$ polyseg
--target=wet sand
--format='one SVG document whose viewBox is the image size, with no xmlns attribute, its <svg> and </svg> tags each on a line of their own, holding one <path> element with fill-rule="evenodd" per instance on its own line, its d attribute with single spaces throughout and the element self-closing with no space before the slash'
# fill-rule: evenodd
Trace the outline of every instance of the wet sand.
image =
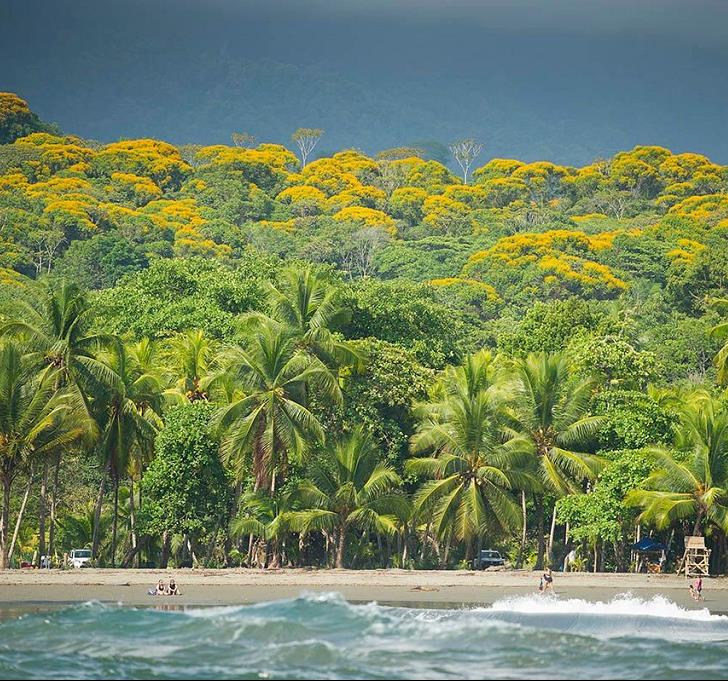
<svg viewBox="0 0 728 681">
<path fill-rule="evenodd" d="M 490 572 L 453 571 L 359 570 L 316 570 L 296 569 L 274 570 L 207 570 L 201 569 L 149 570 L 81 569 L 77 570 L 17 570 L 0 572 L 0 608 L 12 603 L 69 603 L 93 600 L 130 605 L 234 605 L 298 597 L 302 592 L 338 592 L 351 601 L 390 603 L 405 605 L 442 605 L 469 606 L 487 604 L 506 597 L 536 593 L 540 573 L 525 571 Z M 697 603 L 689 597 L 686 578 L 673 575 L 644 575 L 605 573 L 554 573 L 556 595 L 561 598 L 578 598 L 594 601 L 606 601 L 621 593 L 630 593 L 645 600 L 660 594 L 685 607 L 706 607 L 715 612 L 728 612 L 728 578 L 704 579 L 705 602 Z M 146 592 L 158 579 L 175 578 L 182 592 L 180 597 L 150 597 Z"/>
</svg>

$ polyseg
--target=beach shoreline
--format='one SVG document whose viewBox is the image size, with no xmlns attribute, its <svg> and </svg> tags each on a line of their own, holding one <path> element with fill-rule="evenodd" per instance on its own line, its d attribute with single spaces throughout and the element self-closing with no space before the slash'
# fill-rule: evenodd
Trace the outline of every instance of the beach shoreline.
<svg viewBox="0 0 728 681">
<path fill-rule="evenodd" d="M 265 570 L 231 569 L 216 570 L 210 569 L 89 569 L 75 570 L 13 570 L 0 572 L 0 608 L 18 603 L 80 603 L 92 600 L 133 606 L 146 605 L 210 606 L 239 605 L 299 597 L 302 593 L 338 593 L 349 601 L 385 603 L 416 607 L 437 606 L 469 607 L 489 604 L 505 598 L 537 593 L 540 573 L 532 571 L 504 571 L 494 572 L 446 571 L 295 569 Z M 697 603 L 688 595 L 688 580 L 681 576 L 611 573 L 555 573 L 555 595 L 560 598 L 576 598 L 592 601 L 607 601 L 621 594 L 629 593 L 645 601 L 661 595 L 685 608 L 708 608 L 713 612 L 728 612 L 728 577 L 704 579 L 705 601 Z M 183 593 L 178 597 L 152 597 L 146 593 L 158 580 L 174 577 Z"/>
</svg>

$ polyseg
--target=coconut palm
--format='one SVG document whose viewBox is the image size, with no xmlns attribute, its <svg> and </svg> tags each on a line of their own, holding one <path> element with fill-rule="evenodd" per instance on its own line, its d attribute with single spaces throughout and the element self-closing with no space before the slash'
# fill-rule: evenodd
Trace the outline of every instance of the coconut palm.
<svg viewBox="0 0 728 681">
<path fill-rule="evenodd" d="M 590 379 L 579 379 L 574 377 L 571 366 L 564 354 L 539 352 L 514 361 L 515 381 L 511 412 L 511 427 L 532 442 L 536 463 L 544 488 L 559 497 L 582 491 L 581 485 L 584 480 L 594 479 L 600 470 L 601 462 L 599 458 L 584 451 L 604 421 L 603 417 L 589 415 L 589 405 L 594 389 L 594 382 Z M 545 548 L 543 491 L 535 491 L 538 528 L 538 547 L 536 569 L 543 567 Z"/>
<path fill-rule="evenodd" d="M 324 431 L 319 421 L 307 407 L 305 389 L 310 388 L 322 399 L 341 400 L 340 389 L 335 379 L 321 360 L 298 348 L 294 337 L 277 323 L 270 320 L 258 325 L 251 333 L 247 346 L 230 348 L 225 354 L 223 364 L 242 389 L 239 397 L 220 409 L 216 417 L 216 424 L 224 433 L 221 444 L 222 455 L 241 481 L 252 467 L 256 489 L 270 487 L 271 493 L 275 491 L 277 475 L 285 476 L 289 456 L 301 457 L 313 442 L 324 441 Z"/>
<path fill-rule="evenodd" d="M 110 476 L 114 489 L 114 511 L 112 525 L 112 566 L 115 560 L 118 508 L 119 479 L 125 475 L 130 465 L 130 457 L 149 455 L 158 424 L 158 416 L 151 406 L 160 403 L 161 387 L 155 374 L 144 373 L 123 343 L 117 341 L 107 350 L 99 353 L 99 357 L 112 373 L 115 380 L 96 396 L 92 405 L 92 412 L 99 426 L 100 433 L 98 452 L 104 466 L 104 471 L 97 500 L 96 519 L 100 517 L 105 489 L 106 478 Z M 95 528 L 92 555 L 97 556 L 99 533 Z"/>
<path fill-rule="evenodd" d="M 430 456 L 408 460 L 407 471 L 432 478 L 414 494 L 414 511 L 417 516 L 431 521 L 436 536 L 441 540 L 453 537 L 466 542 L 468 558 L 471 552 L 473 541 L 481 539 L 486 533 L 500 533 L 514 530 L 520 523 L 520 511 L 512 491 L 532 488 L 534 481 L 528 469 L 533 447 L 532 440 L 503 426 L 504 393 L 501 386 L 494 382 L 495 369 L 490 353 L 481 352 L 466 359 L 463 366 L 446 370 L 440 380 L 440 400 L 417 408 L 421 424 L 410 442 L 413 453 L 430 452 Z"/>
<path fill-rule="evenodd" d="M 701 535 L 707 526 L 713 526 L 722 533 L 728 532 L 728 411 L 724 405 L 704 394 L 696 394 L 683 410 L 676 445 L 676 451 L 656 450 L 656 467 L 641 488 L 633 491 L 627 497 L 628 503 L 642 508 L 641 521 L 662 529 L 681 521 L 689 520 L 693 521 L 692 535 Z"/>
<path fill-rule="evenodd" d="M 171 342 L 166 355 L 166 360 L 169 366 L 175 385 L 164 394 L 173 402 L 208 400 L 207 383 L 211 375 L 211 369 L 216 349 L 216 343 L 201 330 L 192 330 L 178 335 Z"/>
<path fill-rule="evenodd" d="M 241 498 L 238 515 L 231 521 L 230 531 L 232 538 L 239 539 L 246 536 L 250 538 L 248 550 L 248 558 L 252 565 L 253 544 L 251 539 L 256 536 L 260 541 L 266 557 L 261 561 L 264 568 L 267 561 L 268 543 L 272 545 L 270 567 L 278 567 L 284 559 L 282 553 L 285 549 L 285 537 L 290 531 L 290 523 L 295 505 L 290 493 L 279 493 L 272 497 L 266 491 L 260 490 L 245 495 Z"/>
<path fill-rule="evenodd" d="M 329 367 L 336 367 L 345 364 L 359 364 L 362 359 L 349 343 L 336 337 L 333 331 L 349 318 L 351 312 L 341 305 L 339 291 L 327 281 L 325 277 L 310 267 L 305 268 L 288 268 L 282 272 L 281 282 L 278 287 L 270 285 L 271 316 L 284 325 L 297 337 L 299 346 L 318 358 Z"/>
<path fill-rule="evenodd" d="M 297 493 L 307 510 L 292 513 L 289 518 L 289 527 L 304 534 L 316 530 L 323 531 L 333 537 L 335 548 L 335 566 L 343 569 L 347 533 L 351 529 L 391 536 L 397 533 L 401 523 L 408 518 L 410 510 L 408 501 L 397 489 L 401 484 L 400 478 L 391 466 L 379 460 L 378 452 L 370 437 L 358 428 L 351 433 L 325 449 L 321 458 L 317 459 L 310 472 L 310 479 L 305 480 L 298 486 Z"/>
<path fill-rule="evenodd" d="M 39 284 L 30 298 L 16 301 L 9 311 L 11 320 L 0 329 L 0 333 L 22 339 L 24 351 L 28 361 L 40 370 L 53 373 L 60 386 L 78 388 L 86 401 L 99 386 L 111 379 L 108 368 L 96 358 L 95 354 L 99 347 L 113 340 L 110 336 L 90 332 L 91 309 L 87 296 L 77 285 L 63 281 L 55 286 Z"/>
<path fill-rule="evenodd" d="M 40 372 L 52 373 L 58 386 L 70 390 L 77 390 L 87 405 L 92 395 L 114 377 L 109 376 L 108 368 L 96 359 L 95 352 L 100 346 L 110 341 L 110 336 L 92 333 L 90 329 L 91 309 L 87 296 L 81 288 L 74 284 L 63 281 L 56 285 L 37 284 L 29 298 L 22 298 L 9 307 L 10 322 L 4 325 L 0 332 L 22 340 L 24 352 L 28 361 Z M 41 479 L 39 519 L 39 557 L 45 553 L 45 528 L 48 482 L 48 466 L 50 459 L 54 458 L 55 478 L 57 480 L 61 463 L 60 452 L 56 452 L 54 457 L 49 457 L 43 462 Z M 55 528 L 51 527 L 51 540 Z"/>
<path fill-rule="evenodd" d="M 33 364 L 24 357 L 20 348 L 13 342 L 7 339 L 0 342 L 0 480 L 3 489 L 2 506 L 0 517 L 0 569 L 8 568 L 10 494 L 13 481 L 20 470 L 33 458 L 41 460 L 62 448 L 74 445 L 92 433 L 93 427 L 86 414 L 83 403 L 77 391 L 59 390 L 57 376 L 52 372 L 37 373 Z"/>
</svg>

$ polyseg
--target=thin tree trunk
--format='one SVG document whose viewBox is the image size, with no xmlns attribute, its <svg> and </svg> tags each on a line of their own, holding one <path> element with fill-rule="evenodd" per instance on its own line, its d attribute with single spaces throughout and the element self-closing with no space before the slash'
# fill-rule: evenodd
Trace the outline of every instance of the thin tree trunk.
<svg viewBox="0 0 728 681">
<path fill-rule="evenodd" d="M 451 545 L 451 533 L 448 533 L 446 540 L 443 557 L 441 565 L 443 568 L 447 567 Z"/>
<path fill-rule="evenodd" d="M 11 561 L 13 556 L 15 546 L 24 514 L 31 489 L 33 480 L 33 466 L 32 463 L 29 473 L 28 481 L 22 502 L 20 507 L 8 553 L 8 561 Z"/>
<path fill-rule="evenodd" d="M 117 536 L 118 506 L 119 481 L 118 476 L 114 475 L 114 507 L 112 523 L 112 537 L 111 560 L 111 564 L 112 568 L 115 567 Z"/>
<path fill-rule="evenodd" d="M 544 515 L 543 496 L 537 494 L 536 501 L 537 523 L 537 530 L 538 534 L 537 541 L 537 558 L 535 568 L 537 570 L 543 569 L 544 565 L 545 543 L 545 530 Z"/>
<path fill-rule="evenodd" d="M 424 562 L 425 550 L 428 539 L 428 536 L 430 528 L 430 524 L 428 523 L 425 528 L 424 532 L 422 536 L 420 547 L 420 562 Z"/>
<path fill-rule="evenodd" d="M 248 549 L 248 567 L 253 568 L 253 547 L 254 537 L 252 533 L 249 534 Z"/>
<path fill-rule="evenodd" d="M 189 553 L 191 562 L 193 569 L 199 563 L 194 550 L 194 546 L 192 540 L 188 534 L 187 539 L 187 546 Z"/>
<path fill-rule="evenodd" d="M 47 504 L 48 465 L 47 459 L 43 461 L 43 466 L 40 489 L 39 512 L 39 525 L 38 560 L 38 568 L 43 567 L 43 558 L 46 554 L 46 526 Z"/>
<path fill-rule="evenodd" d="M 130 511 L 131 547 L 134 552 L 133 555 L 137 555 L 137 547 L 138 543 L 136 531 L 135 505 L 134 496 L 134 484 L 133 475 L 130 475 L 130 498 L 129 496 Z"/>
<path fill-rule="evenodd" d="M 3 501 L 2 510 L 0 514 L 0 570 L 4 570 L 9 568 L 9 544 L 8 540 L 9 524 L 10 497 L 11 487 L 11 479 L 9 475 L 3 475 Z"/>
<path fill-rule="evenodd" d="M 336 557 L 335 567 L 340 569 L 344 567 L 344 555 L 345 547 L 346 531 L 346 527 L 344 523 L 339 529 L 339 531 L 337 538 Z"/>
<path fill-rule="evenodd" d="M 554 503 L 549 537 L 547 557 L 549 566 L 554 567 L 552 566 L 553 560 L 553 547 L 557 513 L 556 508 L 556 503 Z"/>
<path fill-rule="evenodd" d="M 50 507 L 50 520 L 48 550 L 50 556 L 55 556 L 55 534 L 57 518 L 57 510 L 59 495 L 59 476 L 61 460 L 60 451 L 56 458 L 54 469 L 53 482 L 53 488 Z"/>
<path fill-rule="evenodd" d="M 527 517 L 526 496 L 524 491 L 521 491 L 522 530 L 521 539 L 516 565 L 518 569 L 522 568 L 524 560 L 527 540 Z"/>
<path fill-rule="evenodd" d="M 98 551 L 100 539 L 100 521 L 102 509 L 103 499 L 105 492 L 107 470 L 105 468 L 100 484 L 94 514 L 94 524 L 92 544 L 92 556 L 95 561 L 98 557 Z"/>
</svg>

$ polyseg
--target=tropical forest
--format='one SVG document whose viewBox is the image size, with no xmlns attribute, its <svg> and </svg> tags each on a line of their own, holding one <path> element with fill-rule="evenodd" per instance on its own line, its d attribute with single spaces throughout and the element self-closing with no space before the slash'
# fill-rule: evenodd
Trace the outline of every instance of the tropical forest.
<svg viewBox="0 0 728 681">
<path fill-rule="evenodd" d="M 570 553 L 572 570 L 635 570 L 632 543 L 646 535 L 666 545 L 671 565 L 682 555 L 685 536 L 705 536 L 716 575 L 728 569 L 728 169 L 700 154 L 642 145 L 579 167 L 488 156 L 489 139 L 443 140 L 443 148 L 396 147 L 370 155 L 354 148 L 318 156 L 323 129 L 298 128 L 285 140 L 257 140 L 245 131 L 230 131 L 229 144 L 179 146 L 155 139 L 90 140 L 41 120 L 21 96 L 0 92 L 0 569 L 32 564 L 65 566 L 72 550 L 89 549 L 95 565 L 105 567 L 292 567 L 468 569 L 481 549 L 497 549 L 514 568 L 558 567 Z"/>
</svg>

